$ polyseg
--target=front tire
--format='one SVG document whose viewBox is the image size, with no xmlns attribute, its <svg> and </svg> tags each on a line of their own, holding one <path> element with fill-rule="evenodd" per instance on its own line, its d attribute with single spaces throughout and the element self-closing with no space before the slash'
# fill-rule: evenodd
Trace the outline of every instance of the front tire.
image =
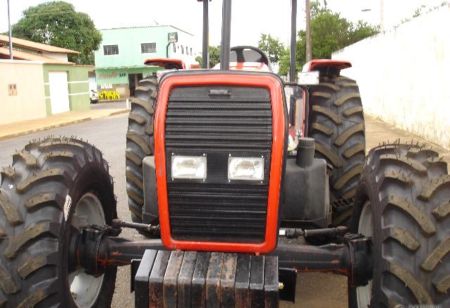
<svg viewBox="0 0 450 308">
<path fill-rule="evenodd" d="M 448 175 L 447 164 L 441 160 L 436 152 L 416 145 L 392 144 L 375 148 L 370 151 L 362 174 L 361 183 L 358 189 L 351 225 L 353 233 L 361 233 L 372 238 L 374 267 L 373 278 L 369 286 L 350 289 L 350 307 L 355 308 L 378 307 L 406 307 L 410 305 L 436 305 L 440 307 L 450 307 L 449 287 L 450 288 L 450 227 L 448 220 L 450 215 L 450 176 Z"/>
<path fill-rule="evenodd" d="M 81 271 L 76 275 L 68 271 L 68 246 L 72 228 L 78 228 L 91 224 L 110 224 L 117 215 L 112 180 L 108 172 L 108 166 L 100 151 L 94 147 L 80 140 L 72 138 L 49 138 L 26 145 L 27 147 L 13 156 L 13 166 L 3 169 L 0 190 L 0 307 L 50 307 L 58 305 L 62 307 L 110 307 L 115 284 L 116 268 L 110 268 L 100 277 L 89 276 Z M 78 279 L 78 289 L 75 285 L 73 278 Z"/>
</svg>

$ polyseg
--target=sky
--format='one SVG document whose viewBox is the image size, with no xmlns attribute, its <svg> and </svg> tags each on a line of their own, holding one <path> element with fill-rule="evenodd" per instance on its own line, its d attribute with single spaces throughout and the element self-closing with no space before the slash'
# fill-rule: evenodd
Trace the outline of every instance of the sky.
<svg viewBox="0 0 450 308">
<path fill-rule="evenodd" d="M 201 51 L 202 17 L 202 3 L 194 0 L 66 0 L 74 5 L 76 10 L 87 13 L 93 20 L 98 29 L 138 26 L 159 25 L 174 25 L 195 35 L 195 39 L 197 50 Z M 269 33 L 287 44 L 290 36 L 290 0 L 232 0 L 232 18 L 231 45 L 256 45 L 262 33 Z M 373 25 L 379 25 L 382 19 L 385 30 L 397 25 L 404 19 L 411 17 L 416 9 L 422 6 L 431 7 L 441 4 L 445 0 L 326 0 L 329 9 L 339 13 L 344 17 L 352 21 L 364 20 Z M 210 45 L 220 45 L 221 17 L 222 0 L 212 0 L 209 5 L 210 17 Z M 11 24 L 15 23 L 22 17 L 22 13 L 26 8 L 48 1 L 40 0 L 10 0 Z M 0 0 L 0 32 L 8 31 L 7 12 L 7 0 Z M 298 8 L 297 29 L 303 29 L 305 21 L 304 16 L 304 0 L 298 0 Z"/>
</svg>

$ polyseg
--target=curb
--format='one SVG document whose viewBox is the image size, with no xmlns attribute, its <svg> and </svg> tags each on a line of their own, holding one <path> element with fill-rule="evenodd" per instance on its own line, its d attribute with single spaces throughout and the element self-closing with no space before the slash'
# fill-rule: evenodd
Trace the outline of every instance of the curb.
<svg viewBox="0 0 450 308">
<path fill-rule="evenodd" d="M 109 114 L 103 115 L 97 117 L 93 116 L 87 116 L 79 119 L 73 120 L 71 120 L 57 124 L 51 124 L 43 126 L 36 128 L 30 129 L 23 131 L 15 133 L 8 134 L 1 136 L 0 135 L 0 140 L 3 140 L 21 136 L 29 134 L 43 131 L 55 128 L 57 128 L 74 124 L 85 122 L 96 119 L 105 118 L 112 116 L 128 113 L 130 111 L 127 109 L 111 112 Z"/>
<path fill-rule="evenodd" d="M 121 114 L 127 113 L 131 110 L 127 109 L 123 109 L 123 110 L 116 111 L 109 114 L 108 116 L 113 116 Z"/>
</svg>

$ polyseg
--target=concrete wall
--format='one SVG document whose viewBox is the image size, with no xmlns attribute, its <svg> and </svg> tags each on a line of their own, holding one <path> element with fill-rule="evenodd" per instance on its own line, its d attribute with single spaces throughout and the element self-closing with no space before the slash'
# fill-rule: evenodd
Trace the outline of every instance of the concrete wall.
<svg viewBox="0 0 450 308">
<path fill-rule="evenodd" d="M 450 26 L 450 6 L 444 6 L 438 10 L 416 18 L 396 28 L 359 42 L 333 54 L 333 58 L 352 61 L 353 67 L 344 71 L 343 75 L 351 77 L 358 81 L 364 106 L 366 112 L 400 128 L 421 136 L 442 146 L 450 149 L 450 40 L 449 32 Z"/>
<path fill-rule="evenodd" d="M 16 60 L 0 60 L 0 125 L 20 121 L 46 117 L 46 111 L 44 89 L 44 76 L 42 63 Z M 9 85 L 16 84 L 16 95 L 10 95 Z"/>
<path fill-rule="evenodd" d="M 48 73 L 52 71 L 64 71 L 68 73 L 68 85 L 70 108 L 71 111 L 79 111 L 88 110 L 90 105 L 89 92 L 89 86 L 88 71 L 92 69 L 92 66 L 76 65 L 57 65 L 45 64 L 43 74 L 45 85 L 45 97 L 46 111 L 47 115 L 51 115 L 50 89 L 48 77 Z"/>
</svg>

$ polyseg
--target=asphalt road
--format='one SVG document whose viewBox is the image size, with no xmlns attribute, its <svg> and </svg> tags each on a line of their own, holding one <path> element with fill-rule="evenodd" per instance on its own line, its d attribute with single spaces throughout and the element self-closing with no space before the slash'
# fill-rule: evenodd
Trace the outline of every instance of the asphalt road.
<svg viewBox="0 0 450 308">
<path fill-rule="evenodd" d="M 54 129 L 6 140 L 0 141 L 0 166 L 6 166 L 12 163 L 11 156 L 15 151 L 23 148 L 29 140 L 41 138 L 50 135 L 77 136 L 90 142 L 102 150 L 106 159 L 110 165 L 111 174 L 115 182 L 115 191 L 118 201 L 118 214 L 121 219 L 129 220 L 125 186 L 125 161 L 124 157 L 125 147 L 125 136 L 127 125 L 127 115 L 119 115 L 114 117 L 99 119 Z M 316 308 L 325 307 L 342 308 L 347 307 L 347 283 L 346 278 L 334 274 L 314 273 L 306 273 L 298 275 L 297 290 L 297 304 L 282 303 L 282 307 L 307 307 Z M 388 126 L 379 121 L 369 119 L 366 124 L 367 138 L 367 148 L 369 149 L 384 140 L 402 138 L 411 141 L 411 135 Z M 127 266 L 119 269 L 113 301 L 113 307 L 132 307 L 134 303 L 134 297 L 129 291 L 129 270 Z M 131 239 L 141 237 L 137 233 L 131 230 L 125 230 L 121 235 Z M 448 161 L 450 156 L 448 151 L 443 153 Z"/>
</svg>

